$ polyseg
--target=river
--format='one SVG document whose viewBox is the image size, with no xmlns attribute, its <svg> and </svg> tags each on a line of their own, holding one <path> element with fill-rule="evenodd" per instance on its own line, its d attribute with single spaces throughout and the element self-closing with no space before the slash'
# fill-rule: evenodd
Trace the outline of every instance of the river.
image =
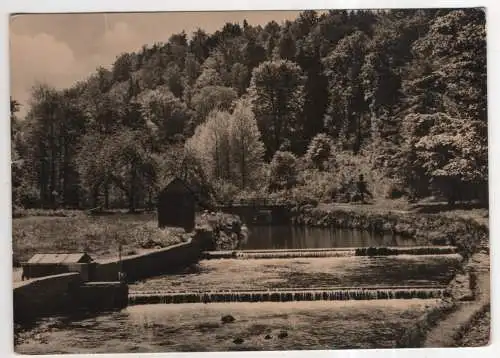
<svg viewBox="0 0 500 358">
<path fill-rule="evenodd" d="M 44 318 L 31 328 L 17 329 L 16 352 L 27 354 L 86 353 L 122 353 L 145 352 L 266 350 L 357 348 L 393 348 L 398 338 L 424 311 L 439 302 L 433 299 L 390 300 L 287 302 L 184 304 L 158 304 L 134 305 L 118 312 L 89 316 Z M 152 278 L 130 285 L 131 291 L 170 290 L 259 289 L 300 287 L 373 286 L 442 286 L 448 283 L 460 260 L 459 255 L 402 255 L 389 257 L 342 257 L 246 260 L 229 259 L 205 260 L 184 272 Z M 413 240 L 391 235 L 375 235 L 362 231 L 282 226 L 256 226 L 250 228 L 248 237 L 241 245 L 240 249 L 301 249 L 384 246 L 411 246 L 416 244 Z M 223 315 L 232 315 L 236 320 L 226 325 L 220 320 Z"/>
<path fill-rule="evenodd" d="M 367 231 L 343 229 L 336 229 L 313 227 L 303 227 L 288 225 L 270 225 L 266 226 L 250 226 L 248 237 L 245 241 L 241 243 L 239 248 L 243 250 L 282 249 L 306 249 L 351 247 L 371 247 L 394 246 L 414 246 L 416 241 L 412 239 L 390 234 L 380 235 L 374 234 Z"/>
</svg>

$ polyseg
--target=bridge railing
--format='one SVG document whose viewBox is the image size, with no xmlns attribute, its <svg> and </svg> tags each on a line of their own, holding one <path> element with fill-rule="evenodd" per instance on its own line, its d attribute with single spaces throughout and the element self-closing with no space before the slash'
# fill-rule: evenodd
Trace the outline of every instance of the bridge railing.
<svg viewBox="0 0 500 358">
<path fill-rule="evenodd" d="M 258 199 L 237 199 L 218 203 L 218 207 L 222 207 L 245 206 L 256 207 L 271 206 L 282 206 L 283 204 L 276 200 L 274 200 L 266 198 L 260 198 Z"/>
</svg>

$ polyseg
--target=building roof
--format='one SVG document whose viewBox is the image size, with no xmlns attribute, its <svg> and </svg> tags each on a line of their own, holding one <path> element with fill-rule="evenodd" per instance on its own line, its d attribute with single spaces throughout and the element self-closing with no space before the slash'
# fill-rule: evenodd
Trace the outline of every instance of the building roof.
<svg viewBox="0 0 500 358">
<path fill-rule="evenodd" d="M 60 264 L 83 263 L 87 263 L 93 260 L 91 257 L 85 253 L 54 253 L 50 254 L 36 254 L 27 262 L 30 264 Z"/>
<path fill-rule="evenodd" d="M 196 196 L 194 188 L 185 181 L 177 177 L 172 177 L 167 180 L 166 183 L 160 193 L 161 194 L 168 192 L 175 183 L 179 183 L 187 192 L 194 196 Z"/>
</svg>

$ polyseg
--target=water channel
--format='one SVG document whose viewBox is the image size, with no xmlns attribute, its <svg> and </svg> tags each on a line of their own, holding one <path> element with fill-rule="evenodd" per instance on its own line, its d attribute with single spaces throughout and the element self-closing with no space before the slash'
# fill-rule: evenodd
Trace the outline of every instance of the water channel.
<svg viewBox="0 0 500 358">
<path fill-rule="evenodd" d="M 54 317 L 43 319 L 30 329 L 19 330 L 16 352 L 29 354 L 70 353 L 116 353 L 194 351 L 270 350 L 353 348 L 393 348 L 396 340 L 427 309 L 440 301 L 430 298 L 293 302 L 147 304 L 135 304 L 119 312 L 91 316 L 73 317 Z M 450 281 L 460 261 L 460 256 L 453 254 L 439 255 L 403 255 L 388 257 L 336 257 L 277 259 L 227 259 L 205 260 L 175 275 L 165 275 L 134 283 L 130 287 L 131 292 L 170 291 L 180 292 L 226 290 L 312 289 L 323 287 L 406 287 L 410 290 L 417 286 L 443 287 Z M 390 235 L 377 235 L 362 231 L 282 226 L 251 226 L 248 237 L 240 246 L 241 250 L 352 248 L 359 247 L 410 247 L 415 245 L 414 240 Z M 221 323 L 221 317 L 228 314 L 234 316 L 235 322 L 228 324 Z"/>
<path fill-rule="evenodd" d="M 374 247 L 397 246 L 415 246 L 415 240 L 411 238 L 406 238 L 396 235 L 387 234 L 383 235 L 374 234 L 367 231 L 343 229 L 335 229 L 315 227 L 303 227 L 288 225 L 265 225 L 261 226 L 250 226 L 248 237 L 244 242 L 242 242 L 239 248 L 243 250 L 278 249 L 304 249 L 335 248 Z"/>
</svg>

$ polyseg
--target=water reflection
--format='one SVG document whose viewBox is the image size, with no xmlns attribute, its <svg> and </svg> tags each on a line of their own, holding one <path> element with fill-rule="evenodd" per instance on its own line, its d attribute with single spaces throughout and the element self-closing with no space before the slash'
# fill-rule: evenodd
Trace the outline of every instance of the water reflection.
<svg viewBox="0 0 500 358">
<path fill-rule="evenodd" d="M 415 240 L 395 235 L 381 235 L 373 234 L 367 231 L 342 229 L 337 229 L 310 227 L 302 227 L 282 225 L 270 225 L 268 226 L 253 226 L 249 228 L 249 235 L 247 239 L 240 244 L 240 249 L 246 250 L 273 249 L 306 249 L 327 248 L 350 247 L 391 246 L 412 246 L 416 244 Z"/>
</svg>

